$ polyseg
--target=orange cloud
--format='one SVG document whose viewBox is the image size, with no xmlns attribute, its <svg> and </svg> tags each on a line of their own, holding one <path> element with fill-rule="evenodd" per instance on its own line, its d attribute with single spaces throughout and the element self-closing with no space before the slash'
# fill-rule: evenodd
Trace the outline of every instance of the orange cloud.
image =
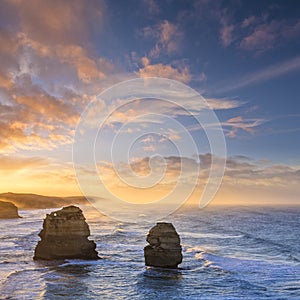
<svg viewBox="0 0 300 300">
<path fill-rule="evenodd" d="M 23 129 L 19 128 L 20 124 L 6 124 L 0 122 L 0 153 L 8 153 L 15 152 L 20 149 L 27 150 L 35 150 L 46 149 L 48 150 L 56 148 L 62 144 L 71 144 L 72 140 L 69 135 L 65 133 L 57 134 L 49 134 L 49 133 L 44 136 L 39 133 L 35 133 L 36 130 L 31 130 L 30 134 L 25 132 L 29 129 Z M 30 128 L 29 126 L 26 127 Z"/>
<path fill-rule="evenodd" d="M 19 35 L 19 41 L 20 45 L 25 45 L 33 49 L 39 56 L 44 57 L 49 57 L 56 58 L 61 64 L 66 63 L 74 67 L 77 73 L 78 79 L 85 83 L 89 83 L 98 79 L 104 79 L 109 74 L 114 71 L 114 67 L 112 63 L 102 57 L 98 58 L 92 58 L 88 56 L 84 48 L 80 46 L 75 44 L 63 45 L 56 45 L 50 46 L 31 39 L 23 33 Z"/>
<path fill-rule="evenodd" d="M 8 76 L 4 74 L 0 74 L 0 87 L 4 88 L 5 89 L 10 89 L 13 85 L 13 80 Z"/>
<path fill-rule="evenodd" d="M 191 80 L 191 76 L 189 70 L 190 69 L 186 66 L 180 68 L 176 68 L 170 65 L 171 64 L 164 65 L 160 63 L 158 64 L 152 64 L 151 66 L 149 59 L 148 59 L 144 57 L 142 60 L 144 64 L 144 67 L 139 69 L 138 75 L 139 73 L 140 77 L 162 77 L 177 80 L 186 83 L 190 81 Z"/>
<path fill-rule="evenodd" d="M 59 46 L 56 51 L 58 56 L 62 62 L 67 62 L 71 64 L 76 67 L 77 71 L 78 77 L 83 83 L 88 83 L 96 79 L 102 79 L 106 77 L 106 73 L 113 70 L 113 65 L 103 58 L 98 60 L 98 62 L 86 56 L 85 52 L 82 47 L 78 46 L 74 46 Z"/>
<path fill-rule="evenodd" d="M 78 114 L 72 106 L 67 104 L 61 100 L 51 96 L 41 89 L 36 86 L 25 76 L 21 82 L 21 87 L 12 87 L 11 92 L 10 105 L 0 105 L 0 114 L 1 118 L 0 125 L 0 152 L 5 153 L 5 151 L 11 152 L 20 149 L 40 149 L 47 148 L 49 149 L 57 147 L 59 144 L 70 143 L 72 134 L 72 126 L 75 126 L 78 118 Z M 16 95 L 15 93 L 21 94 Z"/>
<path fill-rule="evenodd" d="M 205 98 L 206 101 L 211 108 L 215 110 L 223 110 L 236 108 L 241 106 L 246 103 L 245 102 L 234 100 L 223 98 L 224 99 L 209 98 Z"/>
<path fill-rule="evenodd" d="M 15 99 L 16 103 L 20 104 L 30 110 L 31 114 L 35 113 L 39 116 L 43 116 L 47 118 L 47 122 L 55 121 L 75 125 L 78 118 L 78 114 L 68 105 L 67 105 L 62 101 L 49 95 L 43 94 L 38 95 L 30 96 L 20 96 Z M 33 121 L 35 120 L 30 120 Z"/>
<path fill-rule="evenodd" d="M 160 23 L 154 26 L 149 26 L 144 28 L 142 32 L 143 32 L 144 37 L 151 37 L 156 39 L 156 43 L 154 47 L 150 51 L 149 56 L 153 58 L 154 57 L 158 57 L 161 53 L 165 53 L 170 54 L 176 51 L 180 48 L 180 42 L 183 35 L 181 31 L 179 30 L 178 26 L 166 20 L 165 20 Z"/>
<path fill-rule="evenodd" d="M 1 94 L 0 111 L 0 149 L 1 153 L 16 151 L 20 149 L 52 149 L 72 141 L 73 132 L 83 106 L 90 100 L 90 96 L 80 90 L 84 85 L 93 83 L 103 79 L 113 70 L 114 66 L 104 58 L 91 54 L 87 46 L 89 27 L 88 19 L 97 18 L 100 23 L 104 7 L 101 3 L 87 2 L 80 0 L 72 1 L 72 5 L 67 1 L 42 1 L 30 0 L 26 1 L 12 0 L 3 3 L 8 14 L 7 18 L 14 21 L 8 30 L 0 30 L 0 89 Z M 55 83 L 57 75 L 61 77 L 64 82 Z"/>
<path fill-rule="evenodd" d="M 229 129 L 226 134 L 228 137 L 232 138 L 236 137 L 238 130 L 242 130 L 252 134 L 255 133 L 257 127 L 264 123 L 266 121 L 262 119 L 245 119 L 245 120 L 240 116 L 237 117 L 231 118 L 227 120 L 228 121 L 222 123 L 222 126 Z"/>
<path fill-rule="evenodd" d="M 29 37 L 33 39 L 49 45 L 60 44 L 71 44 L 86 41 L 89 31 L 87 19 L 99 19 L 103 13 L 104 6 L 98 4 L 97 6 L 93 5 L 93 1 L 76 0 L 72 1 L 72 5 L 67 1 L 55 0 L 51 1 L 43 0 L 30 0 L 26 1 L 18 0 L 13 0 L 8 2 L 15 11 L 14 13 L 19 16 L 19 20 L 22 31 L 27 33 Z"/>
</svg>

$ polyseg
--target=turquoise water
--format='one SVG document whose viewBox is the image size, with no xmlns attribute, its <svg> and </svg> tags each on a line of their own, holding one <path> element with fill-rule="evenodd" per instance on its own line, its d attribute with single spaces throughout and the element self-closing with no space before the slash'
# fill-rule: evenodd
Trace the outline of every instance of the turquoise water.
<svg viewBox="0 0 300 300">
<path fill-rule="evenodd" d="M 96 241 L 99 253 L 103 259 L 96 261 L 71 260 L 51 262 L 38 262 L 31 260 L 45 214 L 52 210 L 19 211 L 23 218 L 16 220 L 0 220 L 0 299 L 211 299 L 300 299 L 300 208 L 216 208 L 210 207 L 203 210 L 182 210 L 164 220 L 173 223 L 181 237 L 184 259 L 178 270 L 148 269 L 144 266 L 143 248 L 146 244 L 145 237 L 148 231 L 154 224 L 121 223 L 105 217 L 88 207 L 82 207 L 91 229 L 92 238 Z"/>
</svg>

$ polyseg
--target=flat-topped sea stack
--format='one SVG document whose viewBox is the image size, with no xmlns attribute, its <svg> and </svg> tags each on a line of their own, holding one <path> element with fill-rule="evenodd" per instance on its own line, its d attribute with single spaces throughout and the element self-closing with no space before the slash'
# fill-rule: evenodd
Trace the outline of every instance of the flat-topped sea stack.
<svg viewBox="0 0 300 300">
<path fill-rule="evenodd" d="M 0 201 L 0 219 L 6 219 L 21 218 L 18 214 L 18 209 L 13 203 L 4 201 Z"/>
<path fill-rule="evenodd" d="M 34 259 L 39 260 L 71 259 L 85 259 L 90 260 L 99 259 L 98 253 L 95 249 L 97 245 L 92 241 L 88 240 L 90 233 L 89 227 L 86 221 L 81 209 L 75 206 L 69 206 L 47 215 L 43 224 L 43 228 L 39 235 L 41 238 L 36 247 L 35 252 Z"/>
<path fill-rule="evenodd" d="M 182 263 L 182 249 L 180 243 L 180 238 L 176 231 L 174 227 L 171 223 L 157 223 L 157 225 L 152 228 L 147 236 L 147 241 L 150 245 L 146 246 L 144 249 L 145 263 L 147 266 L 151 266 L 163 268 L 177 268 L 178 264 Z"/>
</svg>

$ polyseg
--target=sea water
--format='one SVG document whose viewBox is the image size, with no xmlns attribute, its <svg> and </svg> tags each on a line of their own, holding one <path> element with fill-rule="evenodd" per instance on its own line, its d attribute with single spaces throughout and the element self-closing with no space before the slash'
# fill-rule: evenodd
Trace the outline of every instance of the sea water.
<svg viewBox="0 0 300 300">
<path fill-rule="evenodd" d="M 97 249 L 102 259 L 97 261 L 70 260 L 46 262 L 33 260 L 34 249 L 39 239 L 38 234 L 41 229 L 45 214 L 54 210 L 37 210 L 19 211 L 23 219 L 0 220 L 0 299 L 169 299 L 300 299 L 300 208 L 210 207 L 201 210 L 193 209 L 185 209 L 166 217 L 163 221 L 172 222 L 180 235 L 183 252 L 183 262 L 177 270 L 146 268 L 144 264 L 143 247 L 148 244 L 145 240 L 147 232 L 154 224 L 146 223 L 141 220 L 136 223 L 124 223 L 113 220 L 100 214 L 89 206 L 81 206 L 91 229 L 91 237 L 97 244 Z"/>
</svg>

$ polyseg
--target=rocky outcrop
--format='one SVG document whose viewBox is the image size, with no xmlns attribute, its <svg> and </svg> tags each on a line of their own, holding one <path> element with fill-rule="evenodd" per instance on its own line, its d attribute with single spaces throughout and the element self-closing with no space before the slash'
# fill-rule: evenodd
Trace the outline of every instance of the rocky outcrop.
<svg viewBox="0 0 300 300">
<path fill-rule="evenodd" d="M 0 219 L 7 219 L 20 218 L 20 216 L 18 214 L 18 209 L 13 203 L 4 201 L 0 201 Z"/>
<path fill-rule="evenodd" d="M 92 241 L 88 240 L 90 233 L 89 227 L 86 221 L 81 209 L 75 206 L 69 206 L 47 215 L 43 224 L 43 228 L 39 235 L 41 238 L 36 247 L 35 252 L 34 259 L 38 260 L 71 259 L 99 259 L 97 251 L 95 250 L 96 244 Z"/>
<path fill-rule="evenodd" d="M 177 268 L 178 264 L 182 263 L 182 255 L 181 251 L 180 238 L 176 231 L 174 227 L 171 223 L 157 223 L 157 225 L 152 228 L 147 236 L 147 241 L 150 245 L 146 246 L 144 249 L 145 263 L 147 266 L 151 266 L 165 268 Z"/>
</svg>

